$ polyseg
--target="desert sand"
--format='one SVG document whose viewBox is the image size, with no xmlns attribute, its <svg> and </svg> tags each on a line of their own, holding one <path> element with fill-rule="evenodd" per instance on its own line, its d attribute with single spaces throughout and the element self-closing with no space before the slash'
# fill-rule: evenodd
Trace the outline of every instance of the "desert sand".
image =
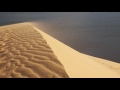
<svg viewBox="0 0 120 90">
<path fill-rule="evenodd" d="M 70 78 L 116 78 L 120 78 L 120 72 L 119 67 L 120 69 L 120 64 L 106 60 L 91 56 L 83 54 L 75 50 L 61 42 L 56 39 L 45 33 L 41 30 L 37 28 L 32 24 L 28 23 L 18 23 L 20 24 L 15 24 L 11 25 L 3 26 L 0 27 L 0 78 Z"/>
<path fill-rule="evenodd" d="M 67 78 L 69 77 L 64 69 L 63 65 L 61 63 L 54 54 L 44 38 L 43 38 L 41 34 L 36 31 L 32 26 L 28 24 L 23 23 L 21 24 L 16 24 L 0 27 L 0 78 Z"/>
<path fill-rule="evenodd" d="M 50 46 L 55 54 L 63 65 L 66 71 L 70 78 L 120 78 L 120 71 L 116 70 L 116 68 L 120 68 L 120 64 L 118 63 L 111 62 L 107 60 L 107 61 L 103 59 L 98 58 L 84 54 L 81 53 L 75 50 L 61 42 L 56 39 L 45 33 L 41 30 L 40 30 L 35 27 L 34 27 L 37 31 L 41 33 L 46 40 L 47 42 Z M 112 65 L 112 69 L 110 68 Z M 105 64 L 102 64 L 103 63 Z"/>
<path fill-rule="evenodd" d="M 96 57 L 90 56 L 88 54 L 88 58 L 89 57 L 93 60 L 101 64 L 110 69 L 119 74 L 120 74 L 120 63 L 118 63 L 108 60 Z"/>
</svg>

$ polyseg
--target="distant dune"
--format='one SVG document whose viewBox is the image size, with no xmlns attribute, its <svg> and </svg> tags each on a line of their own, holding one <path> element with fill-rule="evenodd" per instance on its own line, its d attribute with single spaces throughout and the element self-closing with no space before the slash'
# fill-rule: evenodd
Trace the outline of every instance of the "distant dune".
<svg viewBox="0 0 120 90">
<path fill-rule="evenodd" d="M 27 23 L 20 23 L 18 24 L 14 24 L 0 27 L 0 78 L 70 78 L 116 78 L 120 78 L 120 70 L 117 70 L 120 68 L 120 64 L 112 62 L 102 59 L 94 57 L 80 53 L 66 45 L 52 37 L 40 30 L 35 27 L 31 24 Z"/>
</svg>

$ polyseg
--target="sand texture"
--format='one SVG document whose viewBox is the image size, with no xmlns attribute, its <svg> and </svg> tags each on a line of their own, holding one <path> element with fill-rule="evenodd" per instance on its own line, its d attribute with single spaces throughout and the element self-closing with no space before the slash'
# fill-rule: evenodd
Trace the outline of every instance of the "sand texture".
<svg viewBox="0 0 120 90">
<path fill-rule="evenodd" d="M 56 39 L 45 33 L 41 30 L 37 29 L 39 28 L 34 27 L 38 32 L 42 34 L 42 35 L 50 46 L 53 51 L 57 57 L 63 65 L 65 69 L 65 70 L 71 79 L 72 78 L 120 78 L 120 74 L 116 72 L 108 67 L 107 67 L 99 62 L 95 61 L 98 60 L 104 63 L 104 60 L 99 59 L 101 58 L 96 58 L 79 52 L 68 46 Z M 109 64 L 109 65 L 114 67 L 116 65 L 112 63 L 108 63 L 110 62 L 108 61 L 107 60 L 105 64 Z M 120 65 L 119 63 L 118 65 Z"/>
<path fill-rule="evenodd" d="M 23 23 L 24 24 L 16 24 L 5 26 L 0 27 L 0 78 L 69 78 L 69 77 L 66 72 L 63 65 L 61 63 L 57 58 L 57 57 L 49 46 L 46 41 L 42 36 L 42 35 L 35 30 L 31 25 Z"/>
<path fill-rule="evenodd" d="M 83 54 L 77 51 L 61 42 L 56 39 L 45 33 L 41 30 L 37 28 L 32 24 L 28 23 L 21 23 L 17 24 L 14 24 L 0 27 L 0 78 L 70 78 L 116 78 L 120 78 L 120 65 L 119 63 L 111 62 L 111 61 Z"/>
<path fill-rule="evenodd" d="M 120 63 L 118 63 L 108 60 L 104 59 L 91 56 L 89 56 L 90 58 L 99 63 L 112 70 L 120 75 Z"/>
</svg>

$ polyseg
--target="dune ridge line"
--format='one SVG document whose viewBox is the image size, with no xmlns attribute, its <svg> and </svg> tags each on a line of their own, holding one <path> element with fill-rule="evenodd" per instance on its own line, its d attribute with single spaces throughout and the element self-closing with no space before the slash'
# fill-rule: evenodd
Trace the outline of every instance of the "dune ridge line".
<svg viewBox="0 0 120 90">
<path fill-rule="evenodd" d="M 120 78 L 120 64 L 116 63 L 106 60 L 91 56 L 84 54 L 81 53 L 75 50 L 56 39 L 45 33 L 41 30 L 35 27 L 34 24 L 28 23 L 24 22 L 26 23 L 20 23 L 3 26 L 0 27 L 0 78 L 70 78 L 116 78 Z"/>
<path fill-rule="evenodd" d="M 120 78 L 120 74 L 119 74 L 112 70 L 110 68 L 103 65 L 95 60 L 96 58 L 98 61 L 98 58 L 92 57 L 91 59 L 91 56 L 83 54 L 75 50 L 68 46 L 56 39 L 45 33 L 41 30 L 33 26 L 39 33 L 41 33 L 46 40 L 47 42 L 48 43 L 55 54 L 63 65 L 66 71 L 70 78 Z M 115 64 L 110 64 L 113 65 Z M 102 60 L 101 62 L 103 62 Z M 119 66 L 120 68 L 120 65 Z"/>
<path fill-rule="evenodd" d="M 69 78 L 69 77 L 66 72 L 63 65 L 61 63 L 57 58 L 57 57 L 54 53 L 41 34 L 34 29 L 30 24 L 26 23 L 18 23 L 20 24 L 7 25 L 2 27 L 1 25 L 0 30 L 0 78 Z"/>
</svg>

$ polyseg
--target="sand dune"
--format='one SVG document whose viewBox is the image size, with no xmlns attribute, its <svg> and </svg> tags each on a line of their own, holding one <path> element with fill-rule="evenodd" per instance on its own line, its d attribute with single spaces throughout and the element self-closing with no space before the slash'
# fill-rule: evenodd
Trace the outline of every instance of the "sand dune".
<svg viewBox="0 0 120 90">
<path fill-rule="evenodd" d="M 63 65 L 61 63 L 54 54 L 44 38 L 43 38 L 41 34 L 36 31 L 31 25 L 24 23 L 20 23 L 22 24 L 16 24 L 0 27 L 0 78 L 67 78 L 69 77 L 64 69 Z"/>
<path fill-rule="evenodd" d="M 16 24 L 4 26 L 0 27 L 0 78 L 70 78 L 116 78 L 120 78 L 120 64 L 118 63 L 110 62 L 110 61 L 87 55 L 80 53 L 68 46 L 59 41 L 33 26 L 32 24 L 28 23 L 18 23 L 20 24 Z"/>
<path fill-rule="evenodd" d="M 113 63 L 109 63 L 109 61 L 106 61 L 105 65 L 103 65 L 99 62 L 102 62 L 104 63 L 104 61 L 99 58 L 97 58 L 87 55 L 80 53 L 68 46 L 63 43 L 62 43 L 56 39 L 52 37 L 40 30 L 35 27 L 34 27 L 37 31 L 41 33 L 46 40 L 47 42 L 50 46 L 55 54 L 63 65 L 70 78 L 120 78 L 120 74 L 116 72 L 108 67 L 106 67 L 106 64 L 109 64 L 109 66 L 113 66 L 114 68 L 115 64 Z M 120 69 L 120 65 L 119 63 L 117 67 L 119 67 Z M 98 63 L 97 60 L 99 61 Z"/>
</svg>

